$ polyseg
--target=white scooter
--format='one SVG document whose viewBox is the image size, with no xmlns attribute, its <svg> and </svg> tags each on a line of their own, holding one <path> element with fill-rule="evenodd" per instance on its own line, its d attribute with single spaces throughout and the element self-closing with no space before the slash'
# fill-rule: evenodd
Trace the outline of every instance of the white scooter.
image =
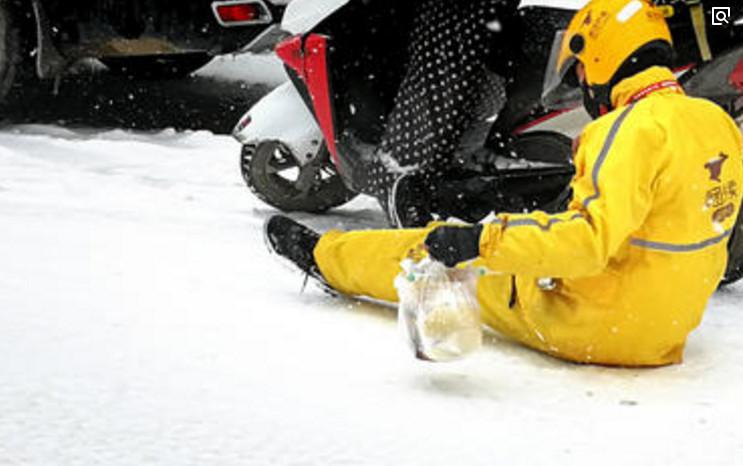
<svg viewBox="0 0 743 466">
<path fill-rule="evenodd" d="M 242 144 L 241 167 L 246 183 L 256 195 L 270 205 L 285 211 L 322 212 L 345 203 L 360 193 L 354 182 L 363 170 L 354 158 L 364 157 L 364 152 L 348 150 L 349 144 L 339 151 L 339 143 L 352 132 L 338 126 L 348 123 L 356 113 L 374 111 L 374 105 L 349 105 L 347 99 L 340 105 L 333 100 L 330 90 L 331 72 L 339 73 L 338 69 L 327 70 L 327 39 L 322 33 L 329 18 L 355 0 L 293 0 L 287 7 L 281 25 L 268 31 L 253 43 L 253 50 L 274 48 L 286 65 L 291 81 L 283 84 L 259 101 L 240 121 L 234 131 L 234 137 Z M 679 54 L 677 65 L 686 65 L 680 81 L 689 94 L 709 98 L 722 106 L 737 120 L 743 124 L 743 13 L 737 8 L 728 28 L 708 28 L 709 43 L 703 46 L 697 26 L 687 19 L 692 8 L 699 4 L 678 2 L 674 16 L 669 22 Z M 520 160 L 550 162 L 554 172 L 565 157 L 570 158 L 570 144 L 563 141 L 576 135 L 589 119 L 582 109 L 535 113 L 534 106 L 525 105 L 526 114 L 520 114 L 507 107 L 497 115 L 494 124 L 505 130 L 514 143 Z M 544 172 L 544 167 L 518 167 L 510 173 L 498 166 L 496 172 L 508 173 L 493 184 L 521 187 L 530 183 L 538 188 L 552 175 L 554 181 L 565 174 Z M 542 0 L 540 5 L 524 2 L 518 6 L 520 16 L 562 14 L 567 17 L 584 5 L 585 0 L 563 1 Z M 730 283 L 743 277 L 743 215 L 739 219 L 729 244 L 730 260 L 724 282 Z M 532 82 L 525 85 L 526 95 L 508 96 L 509 103 L 521 99 L 520 104 L 537 102 L 534 91 L 539 85 Z M 381 121 L 378 113 L 372 118 L 360 119 L 362 123 Z M 536 36 L 550 33 L 537 29 L 524 32 Z M 713 57 L 704 60 L 704 48 L 712 49 Z M 541 160 L 544 154 L 556 154 L 554 160 Z M 540 70 L 530 68 L 527 77 L 533 77 Z M 507 187 L 500 190 L 508 195 L 516 191 Z M 337 85 L 346 76 L 335 75 Z M 393 54 L 395 50 L 383 49 L 382 54 Z M 400 5 L 392 0 L 386 1 L 393 7 Z M 703 7 L 709 11 L 709 1 Z M 342 100 L 345 92 L 338 91 Z"/>
<path fill-rule="evenodd" d="M 288 81 L 276 88 L 254 105 L 240 120 L 233 132 L 233 136 L 242 144 L 241 161 L 241 170 L 246 183 L 253 193 L 268 204 L 285 211 L 323 212 L 347 202 L 358 195 L 348 189 L 330 164 L 323 134 L 315 118 L 293 83 Z M 274 47 L 283 39 L 308 32 L 324 19 L 347 4 L 351 0 L 293 0 L 287 7 L 280 25 L 272 27 L 248 46 L 247 51 L 254 53 L 273 52 Z"/>
<path fill-rule="evenodd" d="M 298 91 L 306 86 L 297 82 L 297 76 L 290 70 L 293 80 L 280 85 L 251 108 L 241 119 L 232 134 L 242 144 L 241 165 L 242 173 L 249 188 L 266 203 L 284 211 L 322 212 L 347 202 L 359 193 L 348 188 L 354 184 L 341 177 L 337 166 L 340 158 L 329 153 L 326 142 L 328 138 L 310 109 L 315 105 L 313 92 L 303 95 Z M 316 26 L 345 6 L 353 0 L 293 0 L 286 9 L 281 24 L 267 31 L 249 46 L 250 52 L 260 52 L 272 49 L 284 39 L 311 34 Z M 558 131 L 570 137 L 574 137 L 588 120 L 588 116 L 580 108 L 570 112 L 559 111 L 528 120 L 514 129 L 516 134 L 535 132 L 542 134 Z M 565 18 L 584 4 L 585 0 L 561 1 L 560 9 L 567 12 Z M 557 145 L 560 152 L 567 151 L 570 145 L 561 140 Z M 539 2 L 523 2 L 521 8 L 536 6 Z"/>
</svg>

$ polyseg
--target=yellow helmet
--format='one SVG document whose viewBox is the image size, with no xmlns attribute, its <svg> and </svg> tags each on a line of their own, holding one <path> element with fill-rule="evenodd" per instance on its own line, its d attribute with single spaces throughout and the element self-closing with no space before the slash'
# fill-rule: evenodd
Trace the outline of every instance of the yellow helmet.
<svg viewBox="0 0 743 466">
<path fill-rule="evenodd" d="M 638 53 L 650 50 L 660 50 L 662 55 L 668 55 L 669 65 L 672 54 L 672 40 L 670 31 L 662 11 L 649 0 L 590 0 L 572 19 L 568 27 L 554 43 L 545 81 L 545 97 L 557 88 L 578 60 L 584 66 L 586 85 L 596 90 L 602 90 L 608 100 L 611 89 L 618 81 L 634 73 L 630 72 L 620 73 Z"/>
</svg>

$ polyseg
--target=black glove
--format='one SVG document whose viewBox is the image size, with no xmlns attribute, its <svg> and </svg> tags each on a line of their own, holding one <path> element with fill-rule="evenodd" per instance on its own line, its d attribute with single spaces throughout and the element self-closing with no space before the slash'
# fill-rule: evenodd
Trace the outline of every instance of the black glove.
<svg viewBox="0 0 743 466">
<path fill-rule="evenodd" d="M 442 263 L 448 267 L 453 267 L 458 264 L 478 257 L 480 238 L 483 228 L 480 224 L 469 226 L 443 226 L 435 228 L 427 237 L 425 241 L 430 257 L 437 261 Z"/>
</svg>

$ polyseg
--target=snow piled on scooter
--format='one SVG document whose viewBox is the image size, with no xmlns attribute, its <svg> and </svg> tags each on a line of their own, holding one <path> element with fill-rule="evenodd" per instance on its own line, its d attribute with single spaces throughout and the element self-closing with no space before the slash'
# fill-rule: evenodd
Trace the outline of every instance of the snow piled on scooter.
<svg viewBox="0 0 743 466">
<path fill-rule="evenodd" d="M 270 257 L 262 241 L 262 221 L 273 212 L 249 194 L 237 168 L 238 144 L 205 132 L 132 133 L 119 131 L 75 131 L 45 126 L 6 127 L 0 134 L 0 458 L 3 464 L 42 465 L 290 465 L 395 465 L 676 464 L 731 464 L 743 454 L 742 431 L 743 351 L 743 284 L 716 294 L 701 328 L 691 337 L 684 365 L 656 370 L 628 370 L 578 366 L 557 361 L 492 337 L 472 360 L 450 365 L 428 365 L 413 361 L 398 334 L 392 309 L 330 297 L 311 286 L 301 293 L 303 279 Z M 384 220 L 374 201 L 362 199 L 328 216 L 298 216 L 319 228 L 381 226 Z"/>
<path fill-rule="evenodd" d="M 274 55 L 262 54 L 257 55 L 246 53 L 221 56 L 217 57 L 195 74 L 199 76 L 231 81 L 236 81 L 253 84 L 276 86 L 284 82 L 288 79 L 282 63 Z"/>
</svg>

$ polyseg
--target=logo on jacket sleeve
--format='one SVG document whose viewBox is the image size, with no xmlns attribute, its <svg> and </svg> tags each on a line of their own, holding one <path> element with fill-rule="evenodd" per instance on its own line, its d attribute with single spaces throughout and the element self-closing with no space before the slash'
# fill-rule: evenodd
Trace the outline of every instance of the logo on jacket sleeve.
<svg viewBox="0 0 743 466">
<path fill-rule="evenodd" d="M 722 181 L 722 171 L 724 164 L 729 158 L 729 156 L 721 152 L 718 156 L 708 161 L 704 166 L 709 172 L 711 181 L 717 183 L 713 188 L 708 191 L 706 195 L 705 210 L 709 209 L 712 210 L 712 221 L 715 227 L 722 228 L 721 225 L 730 218 L 734 219 L 737 212 L 735 200 L 738 198 L 739 187 L 737 182 L 733 180 Z"/>
<path fill-rule="evenodd" d="M 720 179 L 724 162 L 730 157 L 724 153 L 720 153 L 720 155 L 713 159 L 708 162 L 704 166 L 710 173 L 710 178 L 712 181 L 719 182 L 722 180 Z"/>
</svg>

